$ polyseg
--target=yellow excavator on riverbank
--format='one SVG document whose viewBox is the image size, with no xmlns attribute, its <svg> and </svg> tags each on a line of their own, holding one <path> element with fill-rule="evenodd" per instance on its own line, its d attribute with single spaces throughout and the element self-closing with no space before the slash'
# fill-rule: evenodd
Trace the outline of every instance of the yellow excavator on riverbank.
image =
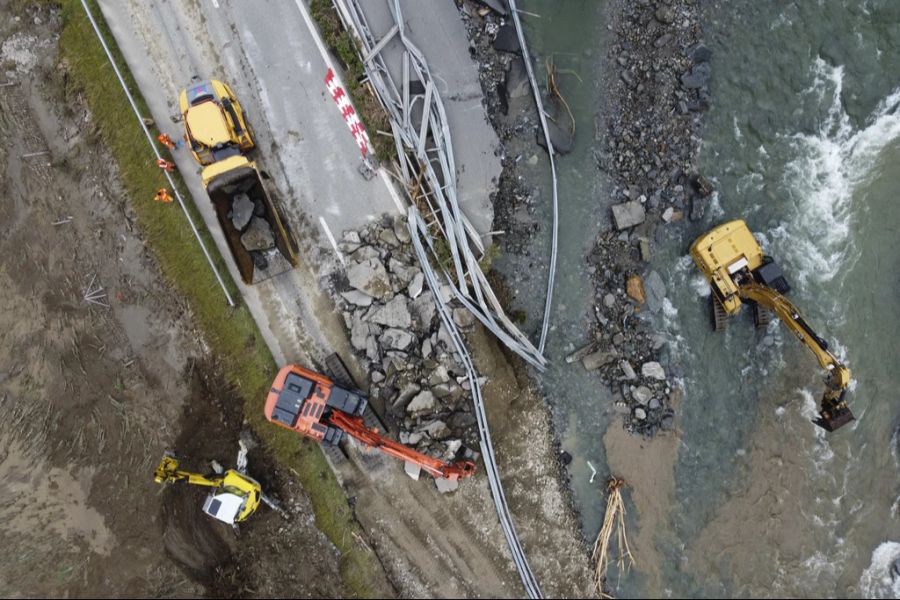
<svg viewBox="0 0 900 600">
<path fill-rule="evenodd" d="M 757 326 L 767 326 L 771 312 L 776 315 L 814 355 L 821 366 L 827 370 L 826 388 L 821 400 L 819 417 L 813 422 L 828 431 L 834 431 L 855 419 L 845 400 L 845 393 L 850 381 L 850 371 L 829 349 L 826 341 L 815 333 L 792 302 L 784 296 L 791 290 L 781 269 L 771 257 L 766 255 L 743 220 L 735 220 L 720 225 L 697 239 L 690 248 L 691 255 L 711 286 L 712 293 L 710 301 L 714 330 L 725 329 L 728 317 L 739 312 L 744 302 L 749 302 L 753 308 Z"/>
</svg>

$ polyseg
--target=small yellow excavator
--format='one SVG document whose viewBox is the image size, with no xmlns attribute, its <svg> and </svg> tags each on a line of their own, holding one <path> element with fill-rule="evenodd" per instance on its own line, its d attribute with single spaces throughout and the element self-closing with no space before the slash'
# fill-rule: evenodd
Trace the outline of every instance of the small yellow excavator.
<svg viewBox="0 0 900 600">
<path fill-rule="evenodd" d="M 181 482 L 213 488 L 204 503 L 203 510 L 207 515 L 232 526 L 247 519 L 255 512 L 264 496 L 260 484 L 239 470 L 229 469 L 222 474 L 204 475 L 179 469 L 179 461 L 171 455 L 165 455 L 155 470 L 155 482 L 160 483 L 176 483 Z"/>
<path fill-rule="evenodd" d="M 739 312 L 743 302 L 749 302 L 753 308 L 757 327 L 767 326 L 773 312 L 815 356 L 821 366 L 827 370 L 826 388 L 821 401 L 819 417 L 813 422 L 831 433 L 854 419 L 844 397 L 850 378 L 850 371 L 828 348 L 827 342 L 815 333 L 792 302 L 785 297 L 790 287 L 781 269 L 771 257 L 766 255 L 743 220 L 735 220 L 720 225 L 697 239 L 690 248 L 691 255 L 711 286 L 712 292 L 710 300 L 713 326 L 716 331 L 725 329 L 728 317 Z"/>
</svg>

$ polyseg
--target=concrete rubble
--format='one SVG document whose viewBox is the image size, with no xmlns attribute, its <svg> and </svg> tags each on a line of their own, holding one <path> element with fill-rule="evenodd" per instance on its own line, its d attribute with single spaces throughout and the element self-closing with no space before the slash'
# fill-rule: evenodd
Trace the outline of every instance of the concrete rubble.
<svg viewBox="0 0 900 600">
<path fill-rule="evenodd" d="M 381 221 L 370 225 L 365 230 L 345 232 L 339 246 L 348 259 L 345 281 L 335 283 L 333 294 L 350 334 L 351 344 L 361 363 L 367 370 L 370 397 L 374 405 L 385 407 L 384 419 L 389 429 L 394 430 L 400 441 L 430 455 L 452 461 L 465 446 L 478 448 L 478 439 L 470 394 L 459 382 L 464 381 L 465 371 L 437 314 L 433 294 L 424 285 L 424 278 L 414 256 L 405 222 L 401 219 L 384 216 Z M 474 327 L 476 319 L 465 309 L 456 305 L 452 311 L 454 320 L 463 332 Z"/>
</svg>

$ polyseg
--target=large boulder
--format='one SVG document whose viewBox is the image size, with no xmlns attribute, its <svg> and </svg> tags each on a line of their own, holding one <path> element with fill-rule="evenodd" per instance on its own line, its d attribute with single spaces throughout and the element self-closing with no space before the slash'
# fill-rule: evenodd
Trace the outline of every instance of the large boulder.
<svg viewBox="0 0 900 600">
<path fill-rule="evenodd" d="M 387 303 L 374 311 L 368 318 L 371 322 L 393 328 L 408 329 L 411 327 L 412 321 L 405 296 L 397 295 Z"/>
<path fill-rule="evenodd" d="M 643 363 L 641 370 L 642 375 L 645 377 L 662 381 L 666 379 L 666 377 L 664 369 L 659 362 L 653 361 Z"/>
<path fill-rule="evenodd" d="M 612 211 L 616 226 L 619 231 L 627 229 L 643 223 L 646 217 L 645 209 L 641 203 L 637 201 L 629 201 L 627 202 L 612 206 Z"/>
<path fill-rule="evenodd" d="M 248 251 L 261 250 L 265 250 L 274 247 L 275 243 L 274 235 L 268 222 L 263 219 L 257 217 L 253 217 L 246 231 L 241 237 L 241 243 Z"/>
<path fill-rule="evenodd" d="M 646 300 L 648 308 L 651 312 L 656 313 L 661 310 L 666 294 L 666 287 L 660 275 L 655 271 L 651 271 L 648 275 L 644 282 L 644 289 L 646 293 Z"/>
<path fill-rule="evenodd" d="M 427 434 L 432 440 L 442 440 L 450 437 L 451 432 L 445 422 L 438 420 L 431 421 L 419 428 L 419 430 Z"/>
<path fill-rule="evenodd" d="M 582 358 L 582 362 L 586 370 L 595 370 L 613 361 L 616 357 L 616 353 L 613 351 L 597 351 Z"/>
<path fill-rule="evenodd" d="M 253 216 L 254 208 L 254 204 L 246 193 L 240 193 L 234 196 L 232 204 L 231 218 L 233 226 L 240 232 L 247 226 Z"/>
<path fill-rule="evenodd" d="M 348 270 L 347 274 L 350 285 L 356 289 L 376 298 L 382 298 L 391 292 L 391 284 L 387 273 L 383 264 L 379 258 L 371 257 L 351 266 Z"/>
<path fill-rule="evenodd" d="M 424 390 L 416 395 L 409 403 L 406 408 L 408 413 L 412 416 L 417 416 L 434 412 L 437 406 L 435 397 L 432 392 L 428 390 Z"/>
<path fill-rule="evenodd" d="M 412 345 L 415 340 L 414 336 L 405 330 L 393 328 L 389 328 L 384 331 L 379 340 L 383 349 L 392 349 L 406 351 Z"/>
</svg>

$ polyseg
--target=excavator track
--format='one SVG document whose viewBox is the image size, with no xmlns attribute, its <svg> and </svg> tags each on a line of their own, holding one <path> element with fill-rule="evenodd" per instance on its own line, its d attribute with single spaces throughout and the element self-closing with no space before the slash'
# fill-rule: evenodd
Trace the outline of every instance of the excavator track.
<svg viewBox="0 0 900 600">
<path fill-rule="evenodd" d="M 774 313 L 770 310 L 756 303 L 753 306 L 753 316 L 755 325 L 758 330 L 765 330 L 773 319 Z"/>
<path fill-rule="evenodd" d="M 340 356 L 336 353 L 332 353 L 325 358 L 325 362 L 326 372 L 331 379 L 340 386 L 350 390 L 358 390 L 358 386 Z"/>
<path fill-rule="evenodd" d="M 710 308 L 711 323 L 714 331 L 723 331 L 727 328 L 728 318 L 727 312 L 720 302 L 716 297 L 714 293 L 711 293 L 709 298 Z"/>
</svg>

